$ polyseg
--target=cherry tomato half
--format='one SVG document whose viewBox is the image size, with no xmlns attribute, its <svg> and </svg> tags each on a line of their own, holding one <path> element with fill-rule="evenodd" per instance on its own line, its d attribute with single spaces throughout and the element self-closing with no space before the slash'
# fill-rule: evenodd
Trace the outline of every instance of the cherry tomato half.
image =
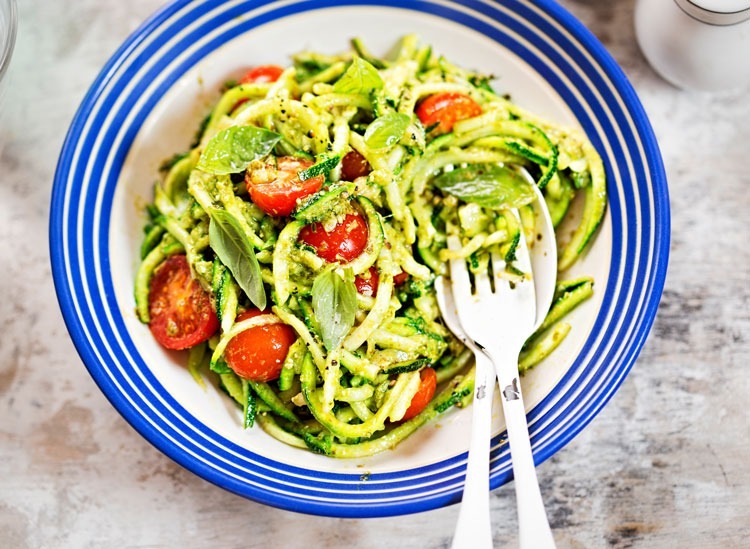
<svg viewBox="0 0 750 549">
<path fill-rule="evenodd" d="M 345 181 L 354 181 L 356 178 L 368 175 L 372 170 L 372 169 L 369 163 L 360 153 L 355 150 L 352 150 L 343 157 L 341 163 L 341 178 Z"/>
<path fill-rule="evenodd" d="M 393 281 L 395 286 L 399 286 L 406 282 L 408 278 L 408 273 L 402 271 L 395 275 L 394 274 Z"/>
<path fill-rule="evenodd" d="M 439 124 L 433 131 L 437 133 L 446 133 L 451 131 L 454 125 L 458 121 L 477 116 L 482 113 L 482 107 L 467 95 L 455 92 L 443 92 L 429 96 L 420 102 L 416 109 L 416 114 L 426 129 Z"/>
<path fill-rule="evenodd" d="M 253 68 L 246 72 L 238 82 L 240 84 L 265 83 L 271 83 L 277 81 L 284 69 L 282 67 L 275 65 L 261 65 Z M 236 109 L 248 101 L 248 98 L 243 98 L 236 103 L 232 108 L 232 110 Z"/>
<path fill-rule="evenodd" d="M 210 296 L 193 277 L 185 255 L 173 255 L 166 259 L 155 271 L 151 280 L 148 301 L 150 318 L 149 327 L 155 339 L 167 349 L 179 350 L 194 346 L 210 338 L 219 329 L 219 321 L 211 303 Z"/>
<path fill-rule="evenodd" d="M 434 369 L 430 367 L 425 367 L 420 372 L 420 385 L 404 415 L 402 421 L 411 419 L 424 410 L 432 399 L 435 393 L 437 385 L 437 375 Z"/>
<path fill-rule="evenodd" d="M 365 219 L 359 214 L 347 214 L 342 221 L 335 226 L 330 232 L 326 231 L 321 223 L 315 223 L 304 227 L 300 232 L 299 240 L 314 248 L 318 256 L 329 262 L 343 261 L 348 262 L 359 256 L 366 247 L 369 233 Z"/>
<path fill-rule="evenodd" d="M 373 265 L 368 272 L 356 276 L 354 280 L 355 287 L 360 294 L 365 296 L 372 297 L 376 297 L 379 283 L 379 276 L 376 268 Z"/>
<path fill-rule="evenodd" d="M 313 161 L 294 157 L 287 156 L 276 158 L 276 164 L 267 163 L 261 168 L 246 171 L 246 185 L 252 201 L 267 214 L 274 216 L 287 216 L 293 211 L 299 200 L 317 192 L 325 182 L 325 176 L 321 175 L 301 181 L 298 172 L 308 168 L 313 165 Z"/>
<path fill-rule="evenodd" d="M 282 67 L 275 65 L 260 65 L 249 70 L 239 81 L 240 84 L 257 83 L 269 83 L 277 81 L 284 69 Z"/>
<path fill-rule="evenodd" d="M 258 382 L 266 382 L 278 379 L 285 359 L 291 346 L 297 337 L 293 328 L 286 324 L 271 324 L 248 329 L 238 334 L 230 340 L 224 352 L 224 359 L 228 365 L 239 377 Z M 244 312 L 237 316 L 236 322 L 260 315 L 261 311 L 255 309 Z"/>
</svg>

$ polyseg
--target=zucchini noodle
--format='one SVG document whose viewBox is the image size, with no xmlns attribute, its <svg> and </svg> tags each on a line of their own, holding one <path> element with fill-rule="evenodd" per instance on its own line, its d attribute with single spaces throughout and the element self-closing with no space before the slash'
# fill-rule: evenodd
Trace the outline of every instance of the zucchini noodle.
<svg viewBox="0 0 750 549">
<path fill-rule="evenodd" d="M 601 159 L 582 132 L 540 119 L 491 89 L 489 76 L 457 67 L 413 36 L 406 36 L 392 58 L 374 58 L 356 38 L 351 51 L 336 56 L 303 51 L 273 80 L 226 85 L 189 151 L 166 162 L 150 205 L 135 286 L 136 311 L 144 323 L 152 322 L 150 285 L 161 265 L 174 254 L 184 254 L 200 290 L 208 296 L 219 322 L 214 332 L 190 348 L 189 371 L 200 383 L 211 375 L 242 410 L 245 427 L 256 424 L 281 442 L 334 457 L 362 457 L 390 449 L 437 415 L 471 402 L 474 375 L 471 355 L 442 323 L 433 286 L 436 276 L 446 273 L 446 260 L 463 257 L 475 273 L 486 268 L 491 252 L 512 259 L 521 230 L 532 247 L 535 239 L 530 183 L 518 174 L 522 166 L 542 190 L 556 226 L 566 220 L 572 237 L 559 251 L 561 274 L 587 250 L 606 210 L 606 181 Z M 248 331 L 282 325 L 292 328 L 295 337 L 276 379 L 259 381 L 238 376 L 225 353 L 234 338 Z M 571 329 L 564 317 L 593 293 L 593 279 L 559 280 L 555 299 L 544 325 L 528 340 L 519 360 L 522 373 L 552 353 Z M 295 183 L 322 180 L 320 187 L 297 198 L 288 212 L 271 211 L 253 193 L 256 183 L 278 173 L 287 157 L 300 164 Z M 355 258 L 329 258 L 305 238 L 310 230 L 328 231 L 359 218 L 366 238 Z M 434 370 L 438 390 L 421 409 L 409 415 L 429 369 Z M 436 98 L 458 98 L 469 106 L 448 112 L 450 123 L 444 126 L 439 104 L 430 112 L 428 104 Z M 367 169 L 349 178 L 345 162 L 356 155 Z M 455 234 L 462 248 L 449 251 L 445 241 Z M 259 309 L 257 316 L 241 317 L 242 312 Z M 582 208 L 570 209 L 574 201 L 582 202 Z M 510 210 L 518 209 L 521 222 Z"/>
</svg>

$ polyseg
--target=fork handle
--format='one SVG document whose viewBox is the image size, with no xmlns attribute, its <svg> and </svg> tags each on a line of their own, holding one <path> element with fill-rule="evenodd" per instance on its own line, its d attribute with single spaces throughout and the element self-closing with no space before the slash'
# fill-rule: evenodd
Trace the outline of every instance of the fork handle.
<svg viewBox="0 0 750 549">
<path fill-rule="evenodd" d="M 492 549 L 492 532 L 490 519 L 489 490 L 489 459 L 492 424 L 492 405 L 494 390 L 495 374 L 493 366 L 488 357 L 480 352 L 476 352 L 474 399 L 472 403 L 472 425 L 463 495 L 451 549 Z"/>
<path fill-rule="evenodd" d="M 534 463 L 517 363 L 518 352 L 514 354 L 506 349 L 499 352 L 493 352 L 491 356 L 495 365 L 508 435 L 516 495 L 519 526 L 519 545 L 521 549 L 535 549 L 554 548 L 555 544 L 549 525 L 540 491 Z"/>
</svg>

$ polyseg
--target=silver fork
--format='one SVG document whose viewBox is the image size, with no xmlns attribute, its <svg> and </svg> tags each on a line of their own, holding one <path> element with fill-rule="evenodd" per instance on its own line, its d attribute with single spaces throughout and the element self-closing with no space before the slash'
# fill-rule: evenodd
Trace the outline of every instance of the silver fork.
<svg viewBox="0 0 750 549">
<path fill-rule="evenodd" d="M 518 370 L 518 357 L 523 344 L 535 329 L 537 313 L 535 289 L 527 245 L 522 230 L 513 265 L 526 275 L 509 280 L 504 259 L 493 253 L 491 260 L 492 280 L 487 272 L 475 274 L 473 288 L 465 259 L 450 260 L 450 273 L 456 309 L 463 331 L 494 364 L 500 390 L 513 468 L 519 526 L 519 544 L 521 548 L 546 548 L 555 546 L 541 496 L 534 464 Z M 448 248 L 455 249 L 460 246 L 457 237 L 448 237 Z"/>
<path fill-rule="evenodd" d="M 472 404 L 472 423 L 463 496 L 452 544 L 452 549 L 489 549 L 493 546 L 489 499 L 489 465 L 490 443 L 492 428 L 492 406 L 495 378 L 494 367 L 489 359 L 464 332 L 459 319 L 450 285 L 446 285 L 442 276 L 435 280 L 436 295 L 442 316 L 448 327 L 475 355 L 475 373 L 474 394 Z"/>
</svg>

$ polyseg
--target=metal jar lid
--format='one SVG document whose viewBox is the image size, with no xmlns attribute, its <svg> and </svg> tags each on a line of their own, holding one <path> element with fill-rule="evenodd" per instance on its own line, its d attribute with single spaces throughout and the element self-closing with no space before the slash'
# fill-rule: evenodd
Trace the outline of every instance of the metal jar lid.
<svg viewBox="0 0 750 549">
<path fill-rule="evenodd" d="M 677 5 L 687 14 L 695 19 L 708 24 L 722 26 L 738 24 L 750 19 L 750 0 L 674 0 Z"/>
</svg>

